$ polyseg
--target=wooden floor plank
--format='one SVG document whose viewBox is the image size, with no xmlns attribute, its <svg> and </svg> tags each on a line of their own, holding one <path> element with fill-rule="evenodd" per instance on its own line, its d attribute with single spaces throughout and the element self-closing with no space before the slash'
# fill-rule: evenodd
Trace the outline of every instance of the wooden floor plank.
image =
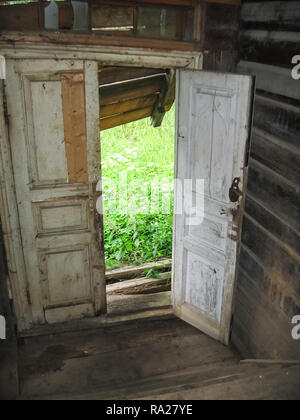
<svg viewBox="0 0 300 420">
<path fill-rule="evenodd" d="M 239 362 L 229 349 L 178 319 L 135 322 L 92 331 L 77 331 L 49 336 L 27 339 L 25 345 L 20 350 L 20 379 L 22 394 L 20 399 L 40 399 L 99 400 L 103 399 L 130 400 L 141 399 L 184 400 L 239 399 L 243 400 L 262 399 L 300 399 L 300 366 L 277 366 L 270 365 L 262 366 Z"/>
<path fill-rule="evenodd" d="M 83 389 L 88 393 L 103 389 L 113 389 L 117 386 L 122 388 L 126 384 L 147 378 L 172 372 L 177 372 L 188 367 L 212 364 L 226 360 L 235 360 L 229 349 L 179 320 L 175 320 L 138 323 L 134 322 L 130 325 L 101 330 L 82 336 L 78 333 L 66 334 L 30 339 L 20 352 L 21 368 L 21 387 L 23 396 L 28 398 L 64 394 L 76 396 L 82 394 Z"/>
</svg>

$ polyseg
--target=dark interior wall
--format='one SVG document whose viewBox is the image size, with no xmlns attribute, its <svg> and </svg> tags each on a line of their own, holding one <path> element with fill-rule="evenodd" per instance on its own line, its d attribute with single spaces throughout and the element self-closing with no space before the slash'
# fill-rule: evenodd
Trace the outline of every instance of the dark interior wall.
<svg viewBox="0 0 300 420">
<path fill-rule="evenodd" d="M 15 325 L 13 313 L 9 299 L 8 288 L 7 290 L 6 279 L 7 269 L 6 269 L 4 249 L 2 229 L 0 224 L 0 315 L 4 316 L 6 320 L 6 340 L 0 340 L 0 400 L 9 399 L 7 400 L 15 399 L 18 395 L 19 391 L 17 359 L 17 342 L 15 330 Z"/>
<path fill-rule="evenodd" d="M 203 45 L 204 57 L 203 66 L 204 70 L 231 72 L 234 72 L 236 68 L 238 57 L 237 51 L 238 47 L 239 20 L 240 14 L 240 7 L 235 5 L 230 5 L 214 3 L 209 3 L 204 5 L 203 20 L 204 31 L 203 36 Z"/>
<path fill-rule="evenodd" d="M 243 240 L 235 303 L 235 310 L 232 334 L 232 344 L 246 357 L 284 359 L 300 359 L 300 340 L 294 341 L 291 334 L 293 326 L 291 320 L 296 315 L 300 315 L 300 193 L 300 81 L 292 78 L 292 57 L 300 54 L 300 1 L 244 1 L 242 5 L 239 47 L 239 59 L 238 72 L 254 73 L 257 77 L 257 93 L 254 108 L 254 124 L 249 173 L 249 178 L 243 232 Z"/>
</svg>

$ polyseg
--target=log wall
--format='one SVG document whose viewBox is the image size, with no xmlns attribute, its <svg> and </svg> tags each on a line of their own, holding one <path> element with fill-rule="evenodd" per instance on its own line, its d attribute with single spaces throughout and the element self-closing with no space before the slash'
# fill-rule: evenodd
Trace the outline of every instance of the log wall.
<svg viewBox="0 0 300 420">
<path fill-rule="evenodd" d="M 235 304 L 235 311 L 232 334 L 232 344 L 246 357 L 281 359 L 300 359 L 300 340 L 296 341 L 292 339 L 292 318 L 300 313 L 300 116 L 300 80 L 292 79 L 292 57 L 300 54 L 300 1 L 244 1 L 241 12 L 241 28 L 239 42 L 239 58 L 238 71 L 255 74 L 257 78 L 257 93 L 254 108 L 254 123 L 249 172 L 249 180 L 243 231 L 243 241 L 240 259 L 240 265 Z"/>
</svg>

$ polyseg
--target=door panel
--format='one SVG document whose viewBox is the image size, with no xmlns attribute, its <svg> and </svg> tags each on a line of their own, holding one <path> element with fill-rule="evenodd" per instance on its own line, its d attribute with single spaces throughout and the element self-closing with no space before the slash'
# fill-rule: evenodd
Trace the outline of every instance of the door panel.
<svg viewBox="0 0 300 420">
<path fill-rule="evenodd" d="M 100 178 L 99 103 L 98 94 L 98 67 L 97 62 L 40 60 L 8 60 L 7 67 L 6 95 L 10 120 L 10 136 L 13 165 L 24 255 L 26 267 L 28 300 L 32 311 L 31 319 L 27 320 L 31 325 L 61 322 L 95 315 L 106 310 L 105 276 L 101 232 L 95 206 L 96 183 Z"/>
<path fill-rule="evenodd" d="M 176 154 L 177 168 L 176 172 L 177 184 L 175 191 L 175 218 L 173 284 L 173 301 L 175 314 L 211 336 L 227 344 L 229 339 L 233 294 L 241 230 L 243 198 L 246 186 L 245 171 L 246 152 L 249 135 L 250 112 L 252 95 L 252 78 L 245 76 L 220 74 L 196 71 L 179 70 L 178 74 L 177 99 L 177 147 Z M 239 184 L 235 191 L 238 195 L 238 200 L 233 203 L 228 195 L 235 178 L 239 178 Z M 200 180 L 204 180 L 203 188 L 196 188 L 202 185 Z"/>
</svg>

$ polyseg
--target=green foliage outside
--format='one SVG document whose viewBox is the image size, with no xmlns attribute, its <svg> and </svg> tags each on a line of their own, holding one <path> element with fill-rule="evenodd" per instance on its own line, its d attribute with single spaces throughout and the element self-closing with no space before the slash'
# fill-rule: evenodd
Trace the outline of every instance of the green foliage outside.
<svg viewBox="0 0 300 420">
<path fill-rule="evenodd" d="M 136 265 L 165 258 L 170 258 L 172 254 L 173 189 L 174 177 L 175 106 L 166 116 L 161 127 L 153 129 L 149 118 L 101 132 L 102 170 L 104 193 L 104 233 L 106 264 L 108 268 L 126 265 Z M 122 189 L 122 193 L 118 194 L 119 187 L 112 187 L 112 180 L 118 186 L 126 175 L 128 188 Z M 126 193 L 127 197 L 126 202 L 130 208 L 124 215 L 124 204 L 120 200 L 126 200 Z"/>
</svg>

